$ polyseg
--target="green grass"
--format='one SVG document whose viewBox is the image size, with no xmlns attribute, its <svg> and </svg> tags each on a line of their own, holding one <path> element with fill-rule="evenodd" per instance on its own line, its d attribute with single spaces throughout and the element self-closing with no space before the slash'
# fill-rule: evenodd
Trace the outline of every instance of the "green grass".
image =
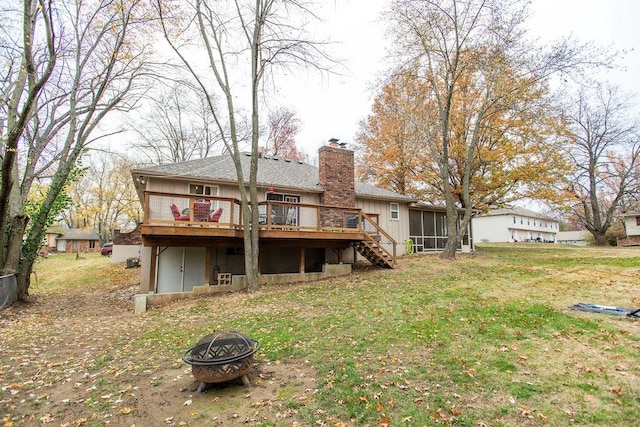
<svg viewBox="0 0 640 427">
<path fill-rule="evenodd" d="M 434 256 L 414 256 L 402 258 L 399 269 L 369 271 L 342 278 L 309 284 L 268 287 L 255 294 L 212 297 L 178 303 L 149 311 L 143 316 L 123 319 L 120 327 L 132 336 L 105 349 L 88 363 L 89 372 L 104 371 L 113 359 L 141 376 L 147 369 L 160 370 L 182 366 L 178 356 L 201 337 L 215 330 L 238 330 L 262 342 L 262 348 L 257 355 L 258 362 L 297 363 L 312 367 L 320 387 L 305 403 L 295 400 L 295 387 L 284 386 L 278 397 L 294 410 L 301 426 L 319 422 L 377 426 L 389 421 L 391 426 L 448 424 L 461 425 L 596 425 L 635 424 L 640 417 L 640 323 L 620 318 L 565 310 L 568 305 L 580 301 L 632 307 L 640 305 L 640 251 L 560 247 L 552 245 L 482 245 L 475 255 L 459 256 L 455 262 L 445 262 Z M 99 273 L 87 262 L 82 275 L 70 286 L 62 273 L 38 287 L 63 294 L 89 285 Z M 276 419 L 255 425 L 290 425 Z M 159 386 L 161 379 L 146 379 L 148 385 Z M 107 410 L 97 401 L 94 410 Z"/>
</svg>

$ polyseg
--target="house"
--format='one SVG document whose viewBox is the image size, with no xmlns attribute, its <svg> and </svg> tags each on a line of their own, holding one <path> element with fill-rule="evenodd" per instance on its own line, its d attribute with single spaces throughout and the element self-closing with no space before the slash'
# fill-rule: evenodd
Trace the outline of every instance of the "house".
<svg viewBox="0 0 640 427">
<path fill-rule="evenodd" d="M 59 252 L 82 253 L 97 252 L 101 249 L 99 243 L 100 239 L 96 230 L 83 228 L 70 228 L 61 230 L 60 234 L 56 238 L 56 251 Z"/>
<path fill-rule="evenodd" d="M 640 213 L 626 213 L 622 215 L 623 221 L 624 226 L 627 238 L 618 240 L 618 246 L 640 246 Z"/>
<path fill-rule="evenodd" d="M 572 245 L 583 246 L 587 245 L 589 236 L 589 232 L 582 230 L 580 231 L 561 231 L 556 234 L 556 243 Z"/>
<path fill-rule="evenodd" d="M 113 233 L 113 248 L 111 258 L 111 262 L 114 263 L 126 262 L 129 258 L 139 258 L 142 245 L 141 228 L 141 224 L 138 224 L 135 229 L 125 232 L 118 229 L 115 229 Z"/>
<path fill-rule="evenodd" d="M 559 230 L 559 221 L 549 217 L 527 209 L 519 207 L 510 207 L 508 208 L 492 210 L 485 214 L 472 219 L 473 236 L 476 242 L 548 242 L 552 243 L 556 241 L 556 236 Z"/>
<path fill-rule="evenodd" d="M 444 209 L 419 203 L 413 198 L 354 180 L 353 151 L 333 143 L 319 149 L 318 166 L 283 158 L 265 155 L 258 157 L 258 184 L 260 243 L 259 265 L 261 284 L 309 280 L 349 273 L 353 262 L 366 259 L 380 267 L 394 268 L 397 257 L 404 254 L 407 240 L 416 239 L 413 247 L 418 253 L 442 249 L 446 240 L 446 224 L 443 229 Z M 149 296 L 145 301 L 166 300 L 157 295 L 181 293 L 203 293 L 243 289 L 245 284 L 243 226 L 235 167 L 229 154 L 213 157 L 133 170 L 132 176 L 143 206 L 144 218 L 140 226 L 142 245 L 140 253 L 141 271 L 140 292 Z M 251 155 L 243 154 L 240 159 L 245 176 L 248 176 Z M 460 250 L 470 251 L 472 240 L 466 239 Z"/>
<path fill-rule="evenodd" d="M 57 238 L 63 235 L 65 230 L 61 225 L 55 225 L 45 230 L 45 236 L 43 240 L 43 244 L 40 250 L 40 254 L 45 255 L 57 251 Z"/>
</svg>

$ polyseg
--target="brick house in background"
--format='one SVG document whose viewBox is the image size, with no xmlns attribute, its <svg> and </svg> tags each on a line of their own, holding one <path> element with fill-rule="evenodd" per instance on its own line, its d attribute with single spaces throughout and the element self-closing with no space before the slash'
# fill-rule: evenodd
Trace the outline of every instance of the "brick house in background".
<svg viewBox="0 0 640 427">
<path fill-rule="evenodd" d="M 93 229 L 77 228 L 62 229 L 59 235 L 55 238 L 56 244 L 55 250 L 58 252 L 77 253 L 81 253 L 100 252 L 100 239 L 97 231 Z"/>
</svg>

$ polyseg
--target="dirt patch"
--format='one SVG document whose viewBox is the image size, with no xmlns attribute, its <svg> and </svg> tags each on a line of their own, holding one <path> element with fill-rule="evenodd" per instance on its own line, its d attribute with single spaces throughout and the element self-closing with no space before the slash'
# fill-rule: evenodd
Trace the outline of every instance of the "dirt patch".
<svg viewBox="0 0 640 427">
<path fill-rule="evenodd" d="M 265 422 L 280 420 L 289 425 L 296 425 L 296 407 L 301 406 L 314 394 L 317 388 L 317 382 L 313 375 L 313 370 L 304 365 L 293 363 L 265 363 L 255 365 L 248 375 L 251 385 L 245 388 L 239 380 L 226 383 L 209 385 L 204 392 L 197 392 L 198 383 L 191 374 L 190 367 L 163 371 L 156 374 L 151 385 L 137 389 L 132 393 L 136 400 L 136 410 L 129 414 L 117 416 L 110 425 L 180 425 L 199 426 L 260 425 Z"/>
<path fill-rule="evenodd" d="M 317 381 L 311 367 L 295 360 L 273 363 L 257 360 L 249 374 L 250 387 L 243 386 L 239 380 L 211 386 L 201 393 L 188 365 L 172 354 L 159 354 L 150 347 L 134 348 L 131 344 L 142 324 L 153 323 L 151 318 L 133 314 L 133 299 L 139 285 L 124 284 L 53 296 L 35 295 L 29 304 L 17 304 L 3 309 L 0 326 L 0 426 L 51 425 L 65 427 L 88 426 L 224 426 L 273 424 L 300 425 L 296 412 L 317 392 Z M 195 299 L 182 302 L 186 311 L 199 302 Z"/>
</svg>

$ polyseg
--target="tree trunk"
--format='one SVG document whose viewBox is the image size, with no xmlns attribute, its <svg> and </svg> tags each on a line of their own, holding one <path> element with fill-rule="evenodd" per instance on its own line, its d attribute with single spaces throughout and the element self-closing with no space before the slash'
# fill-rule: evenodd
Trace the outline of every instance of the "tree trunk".
<svg viewBox="0 0 640 427">
<path fill-rule="evenodd" d="M 457 212 L 454 212 L 454 215 L 450 215 L 447 209 L 447 223 L 448 227 L 447 234 L 448 235 L 447 242 L 443 251 L 440 256 L 441 259 L 448 260 L 454 260 L 459 242 L 461 241 L 462 235 L 459 234 L 462 232 L 457 230 Z"/>
<path fill-rule="evenodd" d="M 17 276 L 17 286 L 18 300 L 24 302 L 28 301 L 31 274 L 33 270 L 33 265 L 35 260 L 29 258 L 25 258 L 21 262 Z"/>
<path fill-rule="evenodd" d="M 595 231 L 591 233 L 594 237 L 594 242 L 596 246 L 606 246 L 607 242 L 606 241 L 605 232 L 599 231 Z"/>
<path fill-rule="evenodd" d="M 9 230 L 7 234 L 7 245 L 5 258 L 2 267 L 2 272 L 5 274 L 18 273 L 20 263 L 22 255 L 22 246 L 24 233 L 29 220 L 27 216 L 23 214 L 19 214 L 12 217 L 9 222 Z"/>
</svg>

